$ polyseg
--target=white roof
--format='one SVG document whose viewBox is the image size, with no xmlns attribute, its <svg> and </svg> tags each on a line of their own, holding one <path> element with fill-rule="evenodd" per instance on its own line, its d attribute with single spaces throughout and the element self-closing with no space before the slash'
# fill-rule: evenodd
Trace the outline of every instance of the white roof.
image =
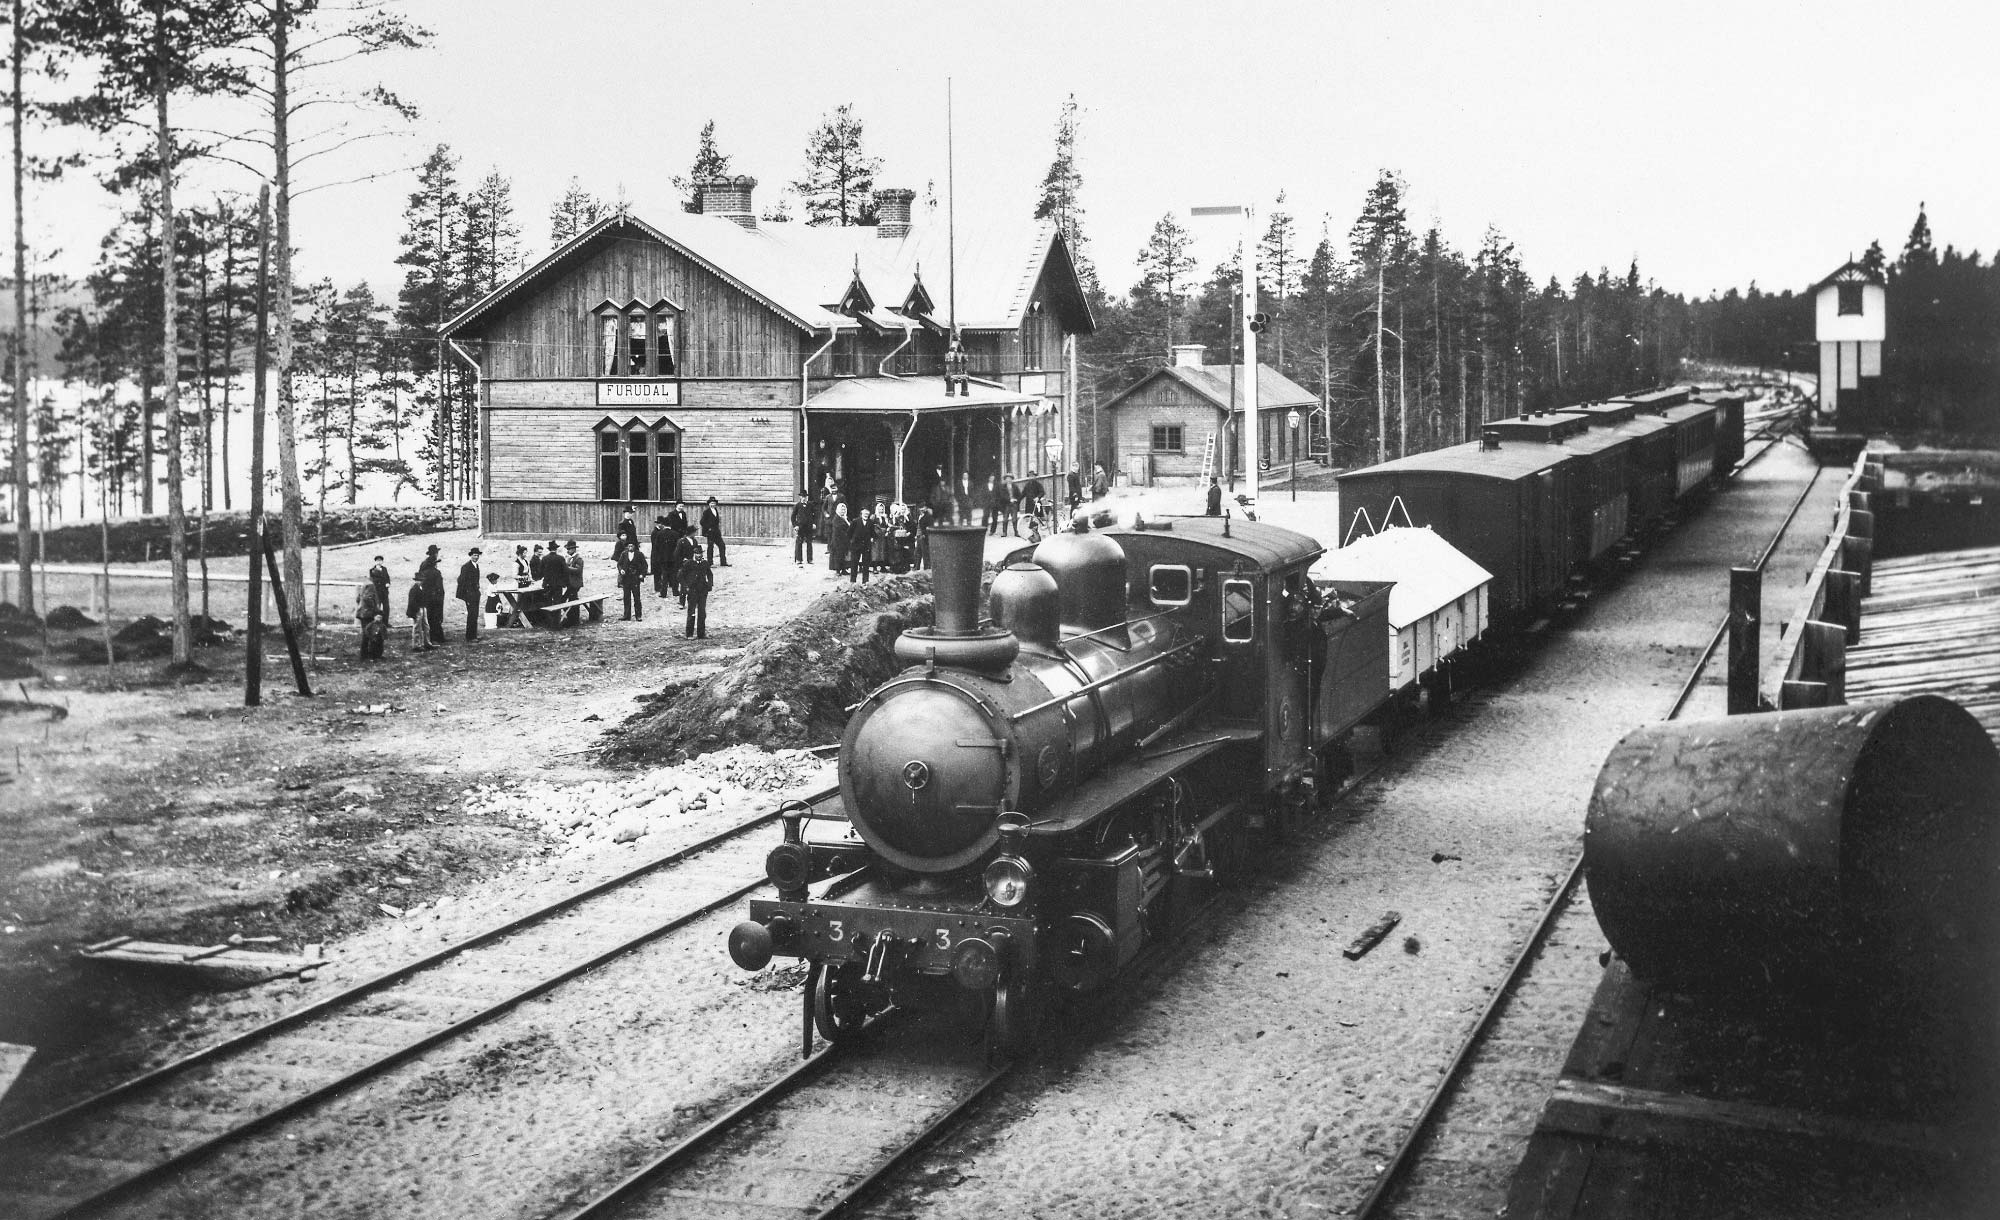
<svg viewBox="0 0 2000 1220">
<path fill-rule="evenodd" d="M 1492 575 L 1429 528 L 1392 527 L 1326 552 L 1313 566 L 1310 574 L 1318 579 L 1394 581 L 1389 604 L 1390 627 L 1398 630 L 1492 581 Z"/>
</svg>

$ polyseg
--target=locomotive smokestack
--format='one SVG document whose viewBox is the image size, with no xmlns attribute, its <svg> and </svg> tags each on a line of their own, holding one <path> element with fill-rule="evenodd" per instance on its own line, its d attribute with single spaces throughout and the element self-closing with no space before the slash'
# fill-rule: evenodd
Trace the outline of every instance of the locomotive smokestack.
<svg viewBox="0 0 2000 1220">
<path fill-rule="evenodd" d="M 1482 430 L 1481 439 L 1481 450 L 1498 450 L 1501 446 L 1499 429 L 1487 428 Z"/>
<path fill-rule="evenodd" d="M 949 665 L 978 670 L 1004 670 L 1019 653 L 1019 642 L 1012 632 L 999 627 L 980 628 L 979 599 L 985 531 L 977 527 L 932 527 L 929 537 L 934 573 L 934 626 L 909 629 L 897 638 L 892 652 L 904 664 Z"/>
<path fill-rule="evenodd" d="M 975 526 L 934 527 L 929 530 L 930 551 L 934 570 L 934 632 L 941 637 L 964 637 L 976 634 L 979 626 L 979 596 L 985 530 Z"/>
</svg>

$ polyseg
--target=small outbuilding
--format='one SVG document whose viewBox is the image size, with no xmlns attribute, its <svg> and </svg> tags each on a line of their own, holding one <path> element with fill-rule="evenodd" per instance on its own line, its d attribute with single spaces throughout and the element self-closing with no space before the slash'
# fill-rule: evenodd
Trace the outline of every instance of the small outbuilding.
<svg viewBox="0 0 2000 1220">
<path fill-rule="evenodd" d="M 1172 360 L 1104 404 L 1109 427 L 1114 468 L 1133 484 L 1187 484 L 1243 471 L 1242 456 L 1232 443 L 1246 396 L 1247 381 L 1244 365 L 1206 365 L 1203 345 L 1189 344 L 1172 347 Z M 1269 366 L 1257 365 L 1260 436 L 1257 459 L 1269 465 L 1306 459 L 1307 428 L 1289 429 L 1286 416 L 1295 409 L 1308 418 L 1320 403 L 1311 392 Z"/>
</svg>

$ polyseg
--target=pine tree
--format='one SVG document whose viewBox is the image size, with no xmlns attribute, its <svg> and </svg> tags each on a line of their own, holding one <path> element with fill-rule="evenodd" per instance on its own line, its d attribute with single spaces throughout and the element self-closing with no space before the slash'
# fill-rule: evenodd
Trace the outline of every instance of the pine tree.
<svg viewBox="0 0 2000 1220">
<path fill-rule="evenodd" d="M 1296 243 L 1295 218 L 1285 208 L 1286 194 L 1282 189 L 1276 197 L 1265 232 L 1259 244 L 1260 293 L 1271 297 L 1269 311 L 1275 322 L 1275 343 L 1272 364 L 1281 371 L 1286 371 L 1285 347 L 1286 335 L 1285 304 L 1297 292 L 1299 271 Z"/>
<path fill-rule="evenodd" d="M 239 42 L 246 32 L 246 12 L 229 0 L 177 0 L 169 14 L 167 0 L 73 0 L 56 16 L 70 44 L 96 50 L 94 90 L 85 103 L 101 129 L 109 130 L 142 113 L 151 114 L 151 164 L 142 157 L 133 167 L 132 179 L 150 175 L 158 192 L 163 275 L 161 358 L 163 396 L 166 415 L 168 518 L 173 619 L 172 646 L 175 665 L 191 663 L 179 381 L 178 286 L 173 254 L 179 248 L 173 192 L 179 163 L 187 154 L 170 119 L 172 99 L 239 92 L 246 86 L 241 70 L 223 60 L 217 52 Z"/>
<path fill-rule="evenodd" d="M 599 198 L 583 189 L 577 178 L 572 177 L 564 194 L 551 208 L 551 248 L 560 247 L 608 215 L 609 210 Z"/>
<path fill-rule="evenodd" d="M 1080 108 L 1072 93 L 1062 105 L 1057 122 L 1054 157 L 1045 175 L 1035 213 L 1037 219 L 1053 219 L 1067 246 L 1079 281 L 1088 299 L 1094 301 L 1103 296 L 1082 228 L 1084 213 L 1080 200 L 1082 177 L 1076 161 L 1076 153 Z"/>
<path fill-rule="evenodd" d="M 1160 324 L 1154 333 L 1165 336 L 1159 350 L 1165 356 L 1177 341 L 1178 322 L 1196 265 L 1191 249 L 1191 236 L 1170 211 L 1161 217 L 1137 257 L 1141 278 L 1132 291 L 1134 307 L 1147 316 L 1158 316 Z"/>
<path fill-rule="evenodd" d="M 863 126 L 851 103 L 838 106 L 808 135 L 805 176 L 792 185 L 802 201 L 807 225 L 874 225 L 876 218 L 872 195 L 875 179 L 881 168 L 881 159 L 866 155 L 863 145 Z"/>
<path fill-rule="evenodd" d="M 682 209 L 687 213 L 700 213 L 700 186 L 709 180 L 730 175 L 731 158 L 717 149 L 714 136 L 716 122 L 710 118 L 701 129 L 698 147 L 689 173 L 685 176 L 675 176 L 672 180 L 674 187 L 683 194 Z"/>
<path fill-rule="evenodd" d="M 459 254 L 463 249 L 464 207 L 455 176 L 457 161 L 445 144 L 437 145 L 419 171 L 418 188 L 408 196 L 397 263 L 407 268 L 395 312 L 397 326 L 408 339 L 407 366 L 415 384 L 413 406 L 429 415 L 430 426 L 421 452 L 429 467 L 431 494 L 439 500 L 450 499 L 459 485 L 457 401 L 452 391 L 441 327 L 467 304 Z"/>
<path fill-rule="evenodd" d="M 516 272 L 520 264 L 519 228 L 514 219 L 511 182 L 495 168 L 490 171 L 464 200 L 465 213 L 461 238 L 461 274 L 469 298 L 476 298 L 492 291 Z"/>
</svg>

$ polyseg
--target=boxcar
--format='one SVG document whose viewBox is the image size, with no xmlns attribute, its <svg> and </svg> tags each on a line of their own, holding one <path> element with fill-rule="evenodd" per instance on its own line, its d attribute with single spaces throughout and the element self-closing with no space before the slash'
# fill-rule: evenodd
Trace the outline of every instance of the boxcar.
<svg viewBox="0 0 2000 1220">
<path fill-rule="evenodd" d="M 1745 411 L 1747 399 L 1743 393 L 1727 391 L 1709 391 L 1697 394 L 1697 399 L 1714 405 L 1718 410 L 1716 452 L 1717 474 L 1726 474 L 1742 461 L 1745 449 Z"/>
<path fill-rule="evenodd" d="M 1717 453 L 1717 409 L 1710 404 L 1690 401 L 1666 408 L 1664 417 L 1672 429 L 1673 447 L 1674 493 L 1677 503 L 1706 490 L 1712 477 L 1718 472 Z"/>
<path fill-rule="evenodd" d="M 1631 437 L 1589 428 L 1588 419 L 1564 412 L 1545 412 L 1493 421 L 1484 426 L 1503 440 L 1562 445 L 1575 456 L 1572 505 L 1573 553 L 1582 564 L 1594 564 L 1604 559 L 1627 534 L 1630 527 L 1629 461 Z"/>
<path fill-rule="evenodd" d="M 1366 533 L 1398 520 L 1398 507 L 1407 524 L 1431 527 L 1492 576 L 1491 613 L 1497 626 L 1516 626 L 1552 612 L 1562 600 L 1579 557 L 1574 542 L 1574 488 L 1577 456 L 1560 445 L 1504 441 L 1498 434 L 1484 431 L 1481 441 L 1414 455 L 1340 475 L 1338 487 L 1343 536 L 1354 533 L 1357 523 L 1367 522 Z"/>
<path fill-rule="evenodd" d="M 1626 400 L 1571 406 L 1562 410 L 1589 420 L 1593 431 L 1601 430 L 1627 438 L 1629 442 L 1624 451 L 1628 497 L 1628 531 L 1636 536 L 1648 533 L 1660 525 L 1673 504 L 1673 427 L 1659 414 L 1642 413 L 1637 405 Z"/>
</svg>

